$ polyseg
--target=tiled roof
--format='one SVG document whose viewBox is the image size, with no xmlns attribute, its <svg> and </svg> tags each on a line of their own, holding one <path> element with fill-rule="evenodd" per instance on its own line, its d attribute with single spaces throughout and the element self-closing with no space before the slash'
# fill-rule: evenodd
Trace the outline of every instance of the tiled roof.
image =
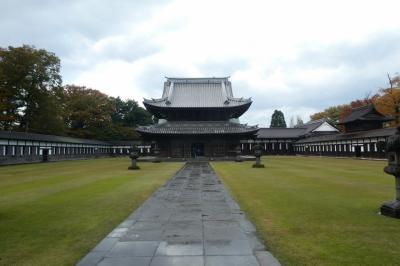
<svg viewBox="0 0 400 266">
<path fill-rule="evenodd" d="M 123 146 L 132 146 L 141 144 L 143 142 L 140 140 L 111 140 L 109 141 L 106 142 L 112 145 Z"/>
<path fill-rule="evenodd" d="M 278 139 L 285 138 L 298 138 L 304 134 L 305 130 L 305 128 L 260 128 L 257 134 L 257 138 L 259 139 L 268 138 Z"/>
<path fill-rule="evenodd" d="M 90 139 L 86 139 L 67 137 L 62 136 L 50 135 L 31 133 L 11 131 L 0 131 L 0 139 L 7 139 L 24 140 L 35 141 L 58 142 L 65 143 L 84 144 L 105 145 L 109 145 L 109 143 L 102 141 Z"/>
<path fill-rule="evenodd" d="M 144 99 L 144 105 L 151 105 L 160 107 L 179 108 L 205 108 L 232 107 L 250 103 L 252 99 L 234 98 L 232 91 L 232 86 L 227 77 L 222 78 L 167 78 L 167 80 L 164 84 L 164 89 L 162 98 L 158 99 Z"/>
<path fill-rule="evenodd" d="M 273 138 L 277 139 L 282 138 L 298 138 L 303 137 L 312 133 L 314 134 L 313 131 L 319 127 L 324 123 L 327 122 L 331 124 L 332 125 L 327 119 L 321 119 L 317 120 L 311 121 L 299 127 L 291 128 L 260 128 L 257 134 L 257 138 Z M 328 132 L 321 133 L 319 132 L 317 133 L 322 134 L 327 134 Z"/>
<path fill-rule="evenodd" d="M 334 134 L 322 135 L 314 136 L 302 139 L 296 142 L 297 143 L 308 143 L 317 142 L 330 141 L 343 140 L 360 139 L 367 138 L 386 137 L 392 135 L 396 132 L 396 128 L 384 128 L 382 129 L 376 129 L 372 130 L 362 131 L 347 133 L 339 134 L 341 133 Z"/>
<path fill-rule="evenodd" d="M 169 121 L 164 123 L 148 126 L 144 126 L 137 128 L 138 133 L 151 134 L 172 134 L 177 135 L 194 134 L 198 135 L 205 134 L 245 134 L 256 133 L 259 127 L 255 126 L 249 126 L 242 124 L 235 123 L 227 121 Z"/>
<path fill-rule="evenodd" d="M 388 117 L 386 117 L 377 111 L 373 105 L 374 104 L 370 104 L 357 108 L 353 108 L 351 114 L 346 117 L 339 122 L 338 124 L 344 124 L 358 120 L 371 121 L 381 121 L 383 122 L 392 120 L 392 118 Z"/>
<path fill-rule="evenodd" d="M 306 123 L 302 126 L 299 128 L 304 128 L 305 130 L 303 134 L 304 135 L 310 134 L 311 133 L 319 127 L 326 122 L 327 123 L 328 123 L 333 127 L 335 127 L 328 119 L 324 118 L 316 120 L 312 120 Z"/>
</svg>

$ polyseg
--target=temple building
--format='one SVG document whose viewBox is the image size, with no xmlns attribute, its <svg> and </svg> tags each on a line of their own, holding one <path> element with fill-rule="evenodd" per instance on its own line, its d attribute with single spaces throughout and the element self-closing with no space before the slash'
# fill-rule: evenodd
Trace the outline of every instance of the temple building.
<svg viewBox="0 0 400 266">
<path fill-rule="evenodd" d="M 294 152 L 299 154 L 356 157 L 370 157 L 385 158 L 385 149 L 388 137 L 394 134 L 397 129 L 385 127 L 384 124 L 394 119 L 385 116 L 376 110 L 372 103 L 358 108 L 354 108 L 350 114 L 337 124 L 344 126 L 344 132 L 342 133 L 319 135 L 310 136 L 299 140 L 294 143 Z"/>
<path fill-rule="evenodd" d="M 145 99 L 143 103 L 147 110 L 153 114 L 158 120 L 158 124 L 140 127 L 136 130 L 141 134 L 145 142 L 150 142 L 160 150 L 160 155 L 164 157 L 181 158 L 206 157 L 211 158 L 233 156 L 242 139 L 254 138 L 259 127 L 239 123 L 239 117 L 246 112 L 252 103 L 251 99 L 239 98 L 234 97 L 231 83 L 227 77 L 217 78 L 168 78 L 165 82 L 162 97 L 158 99 Z"/>
<path fill-rule="evenodd" d="M 140 150 L 142 154 L 150 154 L 150 145 L 145 145 L 140 141 L 102 141 L 61 136 L 40 134 L 23 132 L 7 131 L 0 131 L 0 165 L 10 164 L 31 163 L 52 161 L 84 159 L 113 156 L 120 156 L 127 155 L 132 146 L 137 146 Z"/>
<path fill-rule="evenodd" d="M 343 125 L 345 129 L 345 132 L 353 132 L 370 130 L 381 129 L 383 128 L 384 123 L 393 120 L 393 118 L 387 117 L 378 112 L 375 108 L 373 104 L 369 104 L 361 107 L 352 109 L 351 114 L 346 117 L 337 124 L 339 125 Z"/>
</svg>

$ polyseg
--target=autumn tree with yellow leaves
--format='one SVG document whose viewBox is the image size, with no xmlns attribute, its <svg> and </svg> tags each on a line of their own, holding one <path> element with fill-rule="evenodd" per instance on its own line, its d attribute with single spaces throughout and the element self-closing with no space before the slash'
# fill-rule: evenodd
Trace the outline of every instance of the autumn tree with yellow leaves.
<svg viewBox="0 0 400 266">
<path fill-rule="evenodd" d="M 390 124 L 390 126 L 394 126 L 400 124 L 400 75 L 398 74 L 392 77 L 388 73 L 389 87 L 379 89 L 378 93 L 373 95 L 369 95 L 363 99 L 358 99 L 351 102 L 352 103 L 328 107 L 324 111 L 316 113 L 310 116 L 311 120 L 315 120 L 323 118 L 326 118 L 330 120 L 335 123 L 338 123 L 342 119 L 351 113 L 351 109 L 363 106 L 367 104 L 374 104 L 375 108 L 384 115 L 391 116 L 395 118 Z"/>
</svg>

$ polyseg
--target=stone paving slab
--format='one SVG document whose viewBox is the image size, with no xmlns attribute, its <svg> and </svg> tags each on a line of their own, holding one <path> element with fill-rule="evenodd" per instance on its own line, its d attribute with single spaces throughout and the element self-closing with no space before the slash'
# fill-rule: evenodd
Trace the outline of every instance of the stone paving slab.
<svg viewBox="0 0 400 266">
<path fill-rule="evenodd" d="M 273 255 L 267 251 L 255 234 L 255 228 L 245 217 L 239 206 L 231 197 L 209 164 L 205 162 L 188 163 L 170 180 L 124 221 L 117 227 L 76 265 L 82 266 L 93 265 L 132 265 L 159 266 L 180 265 L 207 266 L 241 265 L 258 266 L 271 265 L 276 266 L 280 265 Z"/>
</svg>

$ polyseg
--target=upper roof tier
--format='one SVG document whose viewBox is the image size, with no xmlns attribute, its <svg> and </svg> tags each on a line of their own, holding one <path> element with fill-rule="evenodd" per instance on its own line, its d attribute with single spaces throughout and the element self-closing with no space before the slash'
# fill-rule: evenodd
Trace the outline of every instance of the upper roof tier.
<svg viewBox="0 0 400 266">
<path fill-rule="evenodd" d="M 393 120 L 393 118 L 385 116 L 375 109 L 374 104 L 370 104 L 361 107 L 352 109 L 352 112 L 348 116 L 341 120 L 338 124 L 344 126 L 346 132 L 352 132 L 365 130 L 369 130 L 383 128 L 383 123 Z"/>
<path fill-rule="evenodd" d="M 373 104 L 369 104 L 357 108 L 353 108 L 348 116 L 343 119 L 338 123 L 339 125 L 354 122 L 358 120 L 365 121 L 372 121 L 385 122 L 393 120 L 393 118 L 385 116 L 378 111 L 376 109 Z"/>
<path fill-rule="evenodd" d="M 168 78 L 164 84 L 164 88 L 162 98 L 156 99 L 144 99 L 144 104 L 147 109 L 159 118 L 175 119 L 179 120 L 179 116 L 176 112 L 184 111 L 187 117 L 192 110 L 198 114 L 206 114 L 205 109 L 216 112 L 222 116 L 210 118 L 212 120 L 216 120 L 234 118 L 238 117 L 244 113 L 250 106 L 252 102 L 250 98 L 246 99 L 242 98 L 236 98 L 233 96 L 231 83 L 227 77 L 217 78 Z M 198 119 L 207 119 L 207 117 L 198 117 Z"/>
</svg>

